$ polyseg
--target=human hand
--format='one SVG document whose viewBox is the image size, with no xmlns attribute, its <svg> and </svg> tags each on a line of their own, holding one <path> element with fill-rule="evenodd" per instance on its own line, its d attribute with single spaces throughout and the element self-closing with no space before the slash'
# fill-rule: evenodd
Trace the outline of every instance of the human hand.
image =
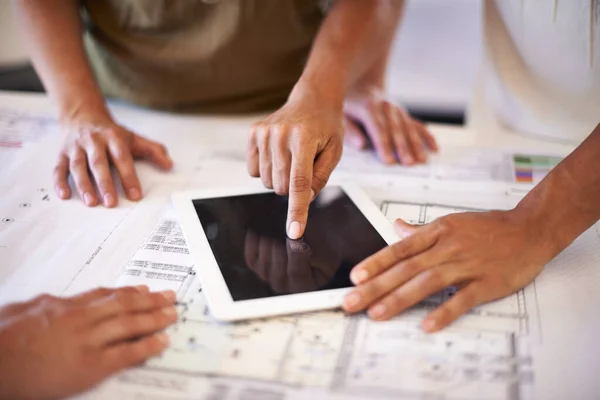
<svg viewBox="0 0 600 400">
<path fill-rule="evenodd" d="M 426 162 L 427 158 L 426 154 L 428 149 L 435 152 L 438 148 L 435 138 L 430 134 L 424 124 L 410 117 L 404 109 L 390 101 L 383 91 L 379 89 L 367 89 L 352 93 L 345 99 L 344 110 L 345 142 L 356 149 L 361 150 L 366 148 L 370 139 L 380 160 L 387 164 L 394 164 L 399 163 L 407 166 Z"/>
<path fill-rule="evenodd" d="M 350 278 L 358 286 L 346 296 L 343 307 L 346 311 L 357 312 L 368 309 L 368 315 L 375 320 L 387 320 L 430 296 L 450 286 L 458 286 L 459 290 L 446 302 L 427 315 L 422 324 L 424 330 L 430 332 L 438 331 L 475 306 L 512 294 L 532 281 L 541 271 L 544 265 L 553 258 L 557 251 L 551 240 L 542 230 L 539 223 L 533 223 L 513 209 L 509 211 L 473 212 L 448 215 L 421 227 L 414 227 L 401 220 L 396 220 L 395 227 L 399 235 L 404 239 L 379 251 L 353 268 Z"/>
<path fill-rule="evenodd" d="M 326 285 L 332 278 L 336 271 L 338 262 L 325 259 L 316 252 L 303 240 L 292 240 L 288 238 L 284 241 L 266 236 L 260 235 L 250 230 L 246 233 L 245 246 L 245 259 L 247 264 L 263 281 L 267 282 L 274 291 L 283 294 L 301 293 L 315 290 Z"/>
<path fill-rule="evenodd" d="M 142 198 L 141 186 L 135 170 L 134 159 L 145 158 L 166 171 L 172 167 L 172 161 L 163 145 L 140 136 L 115 123 L 110 116 L 103 114 L 99 116 L 77 116 L 62 121 L 62 129 L 65 134 L 65 142 L 54 170 L 54 181 L 57 194 L 63 200 L 71 197 L 71 191 L 68 181 L 69 174 L 73 177 L 75 188 L 86 205 L 92 207 L 102 202 L 107 208 L 116 206 L 118 197 L 110 166 L 113 165 L 117 171 L 125 193 L 129 200 L 136 201 Z M 100 195 L 100 202 L 97 196 L 96 186 Z"/>
<path fill-rule="evenodd" d="M 149 293 L 147 287 L 130 287 L 115 289 L 100 288 L 71 298 L 59 298 L 48 295 L 42 295 L 30 301 L 13 304 L 0 308 L 0 398 L 21 399 L 55 399 L 67 397 L 90 388 L 116 372 L 138 364 L 158 354 L 168 346 L 168 337 L 160 331 L 177 320 L 174 292 Z"/>
<path fill-rule="evenodd" d="M 286 230 L 290 238 L 299 239 L 303 234 L 306 227 L 309 205 L 312 200 L 326 184 L 341 156 L 343 144 L 342 110 L 329 106 L 317 94 L 306 92 L 299 94 L 293 94 L 285 105 L 273 114 L 253 126 L 249 135 L 247 160 L 249 175 L 261 178 L 263 183 L 267 188 L 273 188 L 278 195 L 289 195 L 289 203 Z"/>
</svg>

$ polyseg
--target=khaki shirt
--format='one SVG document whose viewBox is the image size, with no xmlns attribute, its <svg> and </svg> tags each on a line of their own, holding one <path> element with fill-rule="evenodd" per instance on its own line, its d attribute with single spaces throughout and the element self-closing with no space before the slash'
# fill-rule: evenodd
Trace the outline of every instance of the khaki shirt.
<svg viewBox="0 0 600 400">
<path fill-rule="evenodd" d="M 275 108 L 283 104 L 302 72 L 313 41 L 324 17 L 325 4 L 319 0 L 83 0 L 84 16 L 86 23 L 85 44 L 95 75 L 105 95 L 152 108 L 183 111 L 220 112 L 249 112 Z"/>
</svg>

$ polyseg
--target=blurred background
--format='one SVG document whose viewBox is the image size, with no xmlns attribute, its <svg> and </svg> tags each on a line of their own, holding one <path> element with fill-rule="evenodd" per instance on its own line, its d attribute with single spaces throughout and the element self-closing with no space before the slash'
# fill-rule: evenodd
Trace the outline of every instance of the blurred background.
<svg viewBox="0 0 600 400">
<path fill-rule="evenodd" d="M 391 95 L 420 119 L 433 122 L 462 123 L 465 109 L 471 95 L 477 72 L 481 51 L 481 11 L 482 3 L 470 0 L 408 0 L 406 14 L 397 37 L 389 71 L 388 86 Z M 44 91 L 29 63 L 25 49 L 19 37 L 12 13 L 10 1 L 0 0 L 0 90 L 31 91 Z"/>
</svg>

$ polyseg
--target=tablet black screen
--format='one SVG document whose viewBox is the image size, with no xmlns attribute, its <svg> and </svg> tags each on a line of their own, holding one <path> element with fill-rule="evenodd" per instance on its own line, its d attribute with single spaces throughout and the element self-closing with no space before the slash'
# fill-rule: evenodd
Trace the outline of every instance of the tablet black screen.
<svg viewBox="0 0 600 400">
<path fill-rule="evenodd" d="M 349 273 L 353 266 L 387 245 L 383 239 L 342 189 L 334 185 L 324 189 L 311 203 L 305 235 L 299 240 L 290 240 L 286 234 L 286 222 L 288 199 L 273 193 L 267 193 L 194 200 L 195 209 L 234 301 L 247 300 L 282 295 L 348 287 L 352 285 L 349 279 Z"/>
</svg>

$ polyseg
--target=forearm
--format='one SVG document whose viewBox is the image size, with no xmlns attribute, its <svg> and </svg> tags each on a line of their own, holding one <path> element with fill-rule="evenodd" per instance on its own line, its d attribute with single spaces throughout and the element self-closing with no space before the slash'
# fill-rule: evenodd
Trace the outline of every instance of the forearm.
<svg viewBox="0 0 600 400">
<path fill-rule="evenodd" d="M 404 4 L 404 0 L 337 0 L 331 9 L 318 34 L 303 74 L 294 92 L 302 92 L 307 88 L 318 93 L 335 104 L 341 105 L 348 89 L 360 80 L 367 78 L 383 81 L 389 51 Z"/>
<path fill-rule="evenodd" d="M 17 17 L 21 32 L 28 46 L 33 63 L 50 96 L 58 106 L 61 119 L 66 119 L 84 110 L 99 117 L 108 117 L 109 113 L 102 94 L 95 80 L 84 49 L 82 34 L 82 25 L 79 9 L 80 5 L 77 0 L 15 0 L 14 3 Z"/>
<path fill-rule="evenodd" d="M 600 124 L 596 128 L 580 146 L 562 162 L 520 202 L 516 209 L 529 223 L 534 224 L 539 228 L 541 237 L 548 237 L 551 242 L 552 256 L 564 249 L 589 227 L 599 220 L 600 216 Z"/>
<path fill-rule="evenodd" d="M 367 60 L 372 59 L 372 61 L 363 68 L 362 73 L 356 76 L 349 84 L 350 89 L 372 88 L 377 89 L 384 90 L 386 85 L 386 78 L 389 58 L 398 27 L 402 18 L 404 11 L 405 1 L 395 1 L 394 13 L 389 15 L 390 22 L 380 27 L 381 33 L 378 43 L 369 50 L 369 56 Z"/>
</svg>

